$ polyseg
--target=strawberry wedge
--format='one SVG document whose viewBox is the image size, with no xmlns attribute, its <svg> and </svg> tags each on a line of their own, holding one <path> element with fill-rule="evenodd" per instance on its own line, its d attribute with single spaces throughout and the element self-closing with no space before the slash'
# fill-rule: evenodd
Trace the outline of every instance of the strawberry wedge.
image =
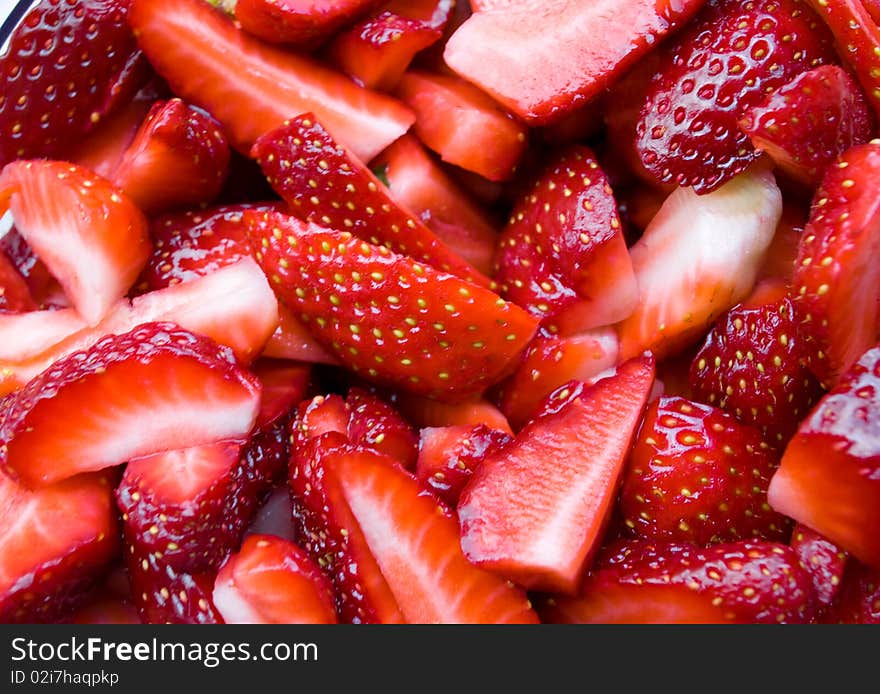
<svg viewBox="0 0 880 694">
<path fill-rule="evenodd" d="M 219 120 L 235 148 L 245 155 L 257 138 L 289 119 L 306 112 L 315 112 L 337 139 L 366 162 L 407 131 L 414 119 L 408 109 L 392 98 L 361 88 L 346 77 L 323 66 L 312 58 L 269 45 L 240 31 L 230 19 L 201 0 L 179 0 L 171 4 L 161 0 L 133 0 L 128 19 L 142 49 L 153 66 L 179 97 L 206 110 Z"/>
<path fill-rule="evenodd" d="M 130 199 L 104 179 L 70 163 L 36 160 L 15 162 L 6 166 L 0 174 L 0 212 L 11 210 L 17 230 L 58 280 L 80 314 L 91 324 L 96 324 L 129 289 L 142 269 L 150 252 L 147 223 L 142 213 Z"/>
<path fill-rule="evenodd" d="M 484 460 L 463 492 L 458 505 L 462 548 L 470 561 L 531 589 L 574 594 L 604 536 L 617 495 L 626 459 L 654 380 L 654 360 L 642 358 L 625 363 L 614 376 L 601 381 L 555 413 L 536 420 L 520 432 L 512 444 Z"/>
<path fill-rule="evenodd" d="M 139 456 L 248 435 L 260 406 L 260 383 L 237 363 L 230 349 L 167 323 L 150 323 L 126 334 L 102 339 L 86 352 L 79 352 L 59 361 L 14 395 L 3 400 L 0 409 L 0 467 L 30 487 L 42 486 L 81 473 L 118 465 Z"/>
</svg>

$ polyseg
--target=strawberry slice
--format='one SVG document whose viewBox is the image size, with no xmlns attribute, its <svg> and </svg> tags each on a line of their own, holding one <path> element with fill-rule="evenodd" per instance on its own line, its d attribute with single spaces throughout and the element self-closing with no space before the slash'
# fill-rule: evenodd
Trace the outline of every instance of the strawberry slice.
<svg viewBox="0 0 880 694">
<path fill-rule="evenodd" d="M 451 250 L 411 213 L 397 204 L 387 189 L 353 153 L 337 143 L 312 114 L 303 114 L 260 138 L 254 146 L 251 154 L 260 164 L 271 185 L 288 204 L 292 213 L 305 220 L 336 229 L 349 231 L 374 244 L 382 244 L 399 253 L 409 255 L 438 269 L 487 285 L 488 281 Z"/>
<path fill-rule="evenodd" d="M 230 154 L 228 142 L 217 121 L 209 115 L 186 104 L 181 100 L 177 98 L 154 104 L 113 174 L 113 182 L 131 198 L 144 212 L 151 214 L 181 206 L 209 203 L 218 195 L 224 184 L 228 171 Z"/>
<path fill-rule="evenodd" d="M 484 398 L 468 400 L 455 403 L 446 403 L 401 392 L 395 394 L 394 403 L 406 419 L 418 427 L 444 427 L 464 425 L 472 426 L 484 425 L 492 429 L 512 434 L 511 427 L 503 413 L 494 405 Z"/>
<path fill-rule="evenodd" d="M 476 12 L 456 31 L 447 44 L 443 57 L 454 71 L 480 87 L 508 109 L 531 124 L 545 124 L 561 117 L 587 102 L 611 84 L 630 66 L 635 63 L 669 32 L 685 22 L 703 3 L 699 1 L 635 0 L 584 3 L 579 0 L 531 0 L 495 10 Z"/>
<path fill-rule="evenodd" d="M 338 485 L 341 497 L 379 567 L 406 621 L 419 624 L 446 623 L 537 623 L 537 618 L 524 592 L 500 578 L 469 563 L 462 553 L 456 520 L 445 512 L 430 495 L 424 494 L 416 480 L 398 467 L 371 462 L 361 456 L 344 454 L 327 461 L 327 474 Z"/>
<path fill-rule="evenodd" d="M 129 14 L 129 21 L 143 50 L 158 73 L 167 80 L 174 93 L 186 101 L 205 109 L 221 123 L 233 146 L 245 155 L 260 136 L 281 125 L 285 120 L 306 112 L 315 112 L 338 140 L 366 162 L 407 131 L 413 121 L 412 113 L 394 99 L 359 87 L 347 78 L 306 57 L 264 43 L 239 31 L 233 22 L 201 0 L 181 0 L 170 6 L 162 0 L 132 0 Z"/>
<path fill-rule="evenodd" d="M 103 338 L 87 351 L 75 353 L 55 363 L 52 369 L 40 374 L 14 395 L 3 400 L 0 410 L 0 466 L 30 486 L 40 486 L 84 472 L 117 465 L 135 457 L 247 435 L 259 410 L 260 384 L 237 363 L 230 349 L 167 323 L 146 324 L 127 334 Z"/>
<path fill-rule="evenodd" d="M 848 65 L 858 80 L 867 96 L 868 103 L 875 114 L 880 116 L 880 30 L 862 0 L 808 0 L 809 4 L 819 15 L 834 35 L 840 56 Z"/>
<path fill-rule="evenodd" d="M 101 576 L 118 552 L 119 547 L 117 521 L 110 484 L 104 475 L 93 474 L 80 476 L 34 491 L 26 489 L 0 474 L 0 547 L 0 620 L 4 623 L 26 623 L 53 621 L 64 616 L 77 602 L 93 582 Z"/>
<path fill-rule="evenodd" d="M 488 457 L 498 454 L 513 438 L 510 434 L 481 425 L 462 425 L 443 427 L 432 427 L 421 429 L 416 474 L 420 483 L 450 507 L 456 507 L 462 491 L 480 464 Z"/>
<path fill-rule="evenodd" d="M 491 272 L 497 237 L 495 221 L 461 188 L 425 150 L 415 137 L 408 135 L 399 139 L 374 160 L 373 165 L 378 177 L 386 182 L 394 200 L 417 216 L 443 243 L 480 272 L 487 275 Z"/>
<path fill-rule="evenodd" d="M 359 445 L 374 449 L 392 458 L 404 468 L 411 469 L 415 467 L 419 452 L 419 437 L 412 428 L 391 405 L 359 388 L 351 388 L 346 398 L 346 405 L 351 414 L 346 431 L 350 440 Z"/>
<path fill-rule="evenodd" d="M 527 145 L 527 128 L 515 119 L 477 87 L 457 77 L 412 70 L 400 79 L 395 94 L 415 112 L 414 132 L 425 145 L 439 154 L 444 161 L 480 175 L 492 181 L 506 181 L 513 177 Z"/>
<path fill-rule="evenodd" d="M 613 546 L 587 581 L 580 596 L 549 599 L 541 613 L 544 622 L 590 624 L 619 623 L 809 623 L 815 613 L 815 599 L 809 574 L 801 567 L 794 551 L 782 544 L 746 541 L 700 549 L 686 544 L 661 543 L 639 540 Z"/>
<path fill-rule="evenodd" d="M 871 136 L 872 117 L 858 84 L 840 66 L 826 65 L 799 74 L 793 80 L 746 111 L 738 124 L 740 128 L 748 136 L 757 152 L 766 151 L 774 161 L 787 175 L 812 187 L 818 186 L 825 170 L 837 157 L 852 146 L 867 142 Z"/>
<path fill-rule="evenodd" d="M 25 312 L 35 310 L 37 307 L 31 295 L 30 290 L 24 278 L 15 266 L 4 253 L 0 253 L 0 314 Z"/>
<path fill-rule="evenodd" d="M 24 279 L 38 308 L 70 308 L 70 303 L 63 290 L 44 264 L 37 256 L 13 225 L 8 232 L 0 238 L 0 252 L 7 257 Z"/>
<path fill-rule="evenodd" d="M 518 200 L 499 242 L 496 276 L 505 297 L 525 308 L 533 315 L 542 319 L 552 332 L 575 333 L 620 321 L 632 313 L 638 299 L 638 288 L 622 231 L 616 203 L 611 188 L 592 151 L 582 146 L 573 146 L 558 153 L 535 179 L 529 191 Z"/>
<path fill-rule="evenodd" d="M 325 50 L 330 62 L 358 83 L 368 88 L 389 91 L 395 87 L 417 53 L 439 41 L 456 5 L 455 0 L 390 0 L 366 18 L 333 38 Z"/>
<path fill-rule="evenodd" d="M 603 538 L 617 496 L 624 465 L 654 380 L 654 360 L 643 357 L 624 364 L 613 378 L 604 379 L 561 408 L 555 415 L 543 417 L 524 428 L 510 445 L 484 460 L 461 495 L 458 508 L 461 525 L 461 546 L 470 561 L 531 589 L 574 594 Z"/>
<path fill-rule="evenodd" d="M 805 526 L 798 524 L 793 531 L 790 543 L 791 548 L 798 554 L 801 564 L 810 574 L 813 580 L 814 589 L 820 604 L 826 608 L 833 604 L 841 590 L 845 569 L 854 562 L 848 562 L 847 555 L 840 547 L 818 533 Z"/>
<path fill-rule="evenodd" d="M 347 232 L 328 231 L 279 214 L 247 212 L 245 216 L 257 258 L 282 300 L 309 326 L 316 338 L 348 367 L 368 380 L 399 386 L 414 393 L 444 399 L 463 399 L 478 393 L 501 378 L 534 333 L 535 323 L 525 312 L 486 289 L 355 238 Z"/>
<path fill-rule="evenodd" d="M 145 76 L 145 63 L 126 22 L 128 3 L 123 0 L 40 0 L 18 24 L 0 61 L 0 131 L 5 134 L 0 140 L 0 167 L 16 159 L 62 156 L 84 135 L 90 131 L 118 106 L 127 102 Z"/>
<path fill-rule="evenodd" d="M 880 570 L 869 567 L 854 561 L 849 561 L 843 579 L 838 602 L 833 607 L 827 620 L 832 623 L 855 624 L 880 624 Z"/>
<path fill-rule="evenodd" d="M 253 365 L 252 370 L 261 383 L 261 404 L 255 425 L 257 429 L 262 429 L 272 424 L 288 413 L 293 407 L 304 399 L 311 383 L 312 371 L 310 365 L 293 363 L 281 360 L 261 359 Z"/>
<path fill-rule="evenodd" d="M 821 391 L 817 381 L 804 365 L 807 356 L 800 335 L 793 303 L 782 280 L 769 280 L 760 284 L 746 302 L 733 308 L 717 320 L 690 366 L 690 386 L 696 400 L 718 407 L 732 414 L 740 421 L 759 428 L 768 442 L 781 449 L 795 433 L 801 420 L 819 399 Z"/>
<path fill-rule="evenodd" d="M 21 362 L 36 356 L 50 349 L 73 333 L 86 329 L 87 325 L 74 309 L 30 311 L 23 313 L 0 313 L 0 362 Z"/>
<path fill-rule="evenodd" d="M 592 379 L 618 363 L 619 342 L 614 329 L 604 328 L 569 337 L 537 336 L 532 340 L 515 372 L 501 385 L 498 400 L 500 408 L 512 426 L 518 430 L 527 423 L 547 395 L 560 386 L 572 380 L 587 381 Z"/>
<path fill-rule="evenodd" d="M 867 564 L 880 569 L 880 537 L 875 531 L 880 521 L 880 473 L 877 431 L 880 426 L 880 348 L 872 348 L 841 379 L 837 386 L 824 397 L 805 420 L 785 451 L 779 469 L 771 481 L 768 497 L 773 508 L 820 533 Z"/>
<path fill-rule="evenodd" d="M 245 31 L 265 41 L 273 43 L 286 43 L 310 47 L 331 36 L 377 5 L 382 0 L 235 0 L 234 17 Z"/>
<path fill-rule="evenodd" d="M 815 197 L 807 227 L 801 237 L 792 284 L 792 294 L 796 300 L 796 311 L 802 322 L 802 331 L 811 369 L 825 386 L 831 386 L 865 351 L 876 343 L 880 318 L 878 303 L 880 299 L 874 266 L 870 261 L 880 244 L 880 198 L 876 182 L 880 169 L 880 143 L 870 143 L 853 148 L 841 156 L 836 164 L 829 168 Z"/>
<path fill-rule="evenodd" d="M 79 313 L 92 325 L 106 315 L 111 306 L 129 290 L 143 267 L 150 252 L 147 223 L 143 215 L 131 200 L 105 180 L 77 166 L 63 162 L 37 160 L 15 162 L 6 166 L 0 174 L 0 211 L 11 210 L 18 231 L 61 284 Z"/>
<path fill-rule="evenodd" d="M 767 489 L 779 461 L 757 430 L 739 423 L 731 416 L 718 409 L 677 397 L 662 397 L 650 405 L 633 449 L 623 482 L 620 503 L 625 525 L 635 534 L 651 540 L 706 545 L 743 539 L 784 541 L 790 531 L 787 519 L 771 510 L 767 502 Z"/>
<path fill-rule="evenodd" d="M 759 156 L 737 124 L 745 112 L 807 70 L 836 60 L 831 37 L 817 16 L 800 0 L 763 0 L 744 4 L 738 0 L 710 0 L 691 25 L 663 50 L 661 65 L 651 82 L 637 128 L 637 147 L 644 166 L 661 182 L 694 187 L 697 193 L 709 193 L 749 167 Z"/>
<path fill-rule="evenodd" d="M 621 358 L 629 358 L 650 349 L 660 358 L 671 355 L 701 336 L 716 317 L 747 297 L 753 287 L 758 269 L 775 232 L 782 210 L 781 194 L 771 173 L 754 169 L 739 176 L 711 194 L 699 196 L 690 188 L 679 188 L 665 202 L 631 253 L 640 293 L 639 304 L 634 313 L 617 326 L 621 341 Z"/>
<path fill-rule="evenodd" d="M 213 593 L 213 601 L 227 624 L 332 624 L 337 622 L 332 585 L 329 580 L 303 550 L 286 540 L 268 535 L 253 535 L 246 539 L 237 553 L 230 556 L 218 572 Z"/>
</svg>

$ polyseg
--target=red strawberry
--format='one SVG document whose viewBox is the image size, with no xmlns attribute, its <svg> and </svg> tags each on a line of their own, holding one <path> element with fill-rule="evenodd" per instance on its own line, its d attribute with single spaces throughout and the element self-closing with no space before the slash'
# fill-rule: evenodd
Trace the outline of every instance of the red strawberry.
<svg viewBox="0 0 880 694">
<path fill-rule="evenodd" d="M 573 333 L 617 322 L 629 316 L 637 303 L 638 291 L 632 265 L 623 236 L 616 202 L 607 179 L 590 150 L 581 146 L 572 146 L 555 155 L 524 196 L 517 202 L 499 242 L 496 277 L 506 297 L 523 307 L 550 327 L 551 332 Z"/>
<path fill-rule="evenodd" d="M 875 531 L 880 525 L 880 452 L 877 433 L 880 428 L 880 347 L 867 351 L 841 379 L 837 386 L 823 398 L 804 421 L 786 449 L 779 468 L 771 481 L 768 497 L 773 508 L 820 533 L 865 563 L 880 569 L 880 535 Z"/>
<path fill-rule="evenodd" d="M 830 612 L 827 621 L 832 623 L 855 624 L 880 624 L 880 570 L 866 566 L 855 561 L 851 560 L 847 565 L 840 591 L 840 597 Z"/>
<path fill-rule="evenodd" d="M 810 573 L 820 605 L 827 607 L 832 605 L 840 591 L 845 569 L 853 563 L 847 561 L 847 554 L 831 541 L 805 526 L 798 524 L 792 534 L 790 546 L 798 555 L 801 565 Z"/>
<path fill-rule="evenodd" d="M 221 568 L 217 576 L 213 593 L 214 603 L 227 624 L 329 624 L 337 622 L 332 585 L 329 580 L 313 562 L 304 551 L 291 542 L 268 535 L 255 535 L 247 538 L 238 552 L 230 556 Z"/>
<path fill-rule="evenodd" d="M 840 55 L 856 76 L 868 98 L 868 103 L 876 114 L 880 117 L 880 30 L 862 0 L 808 0 L 810 4 L 830 29 L 834 36 Z"/>
<path fill-rule="evenodd" d="M 35 310 L 37 307 L 34 302 L 27 284 L 24 278 L 15 266 L 4 253 L 0 252 L 0 314 L 7 313 L 18 313 Z"/>
<path fill-rule="evenodd" d="M 818 186 L 825 170 L 837 157 L 852 146 L 864 143 L 870 139 L 872 117 L 858 84 L 840 66 L 826 65 L 799 74 L 788 83 L 745 111 L 738 126 L 747 134 L 757 152 L 766 151 L 787 175 L 812 187 Z"/>
<path fill-rule="evenodd" d="M 783 282 L 779 280 L 770 280 L 759 285 L 747 301 L 736 306 L 717 320 L 690 366 L 690 385 L 695 399 L 720 408 L 732 414 L 740 421 L 760 429 L 769 443 L 781 449 L 796 431 L 800 421 L 811 409 L 822 393 L 818 383 L 804 364 L 806 357 L 791 299 Z"/>
<path fill-rule="evenodd" d="M 39 308 L 64 308 L 69 307 L 70 303 L 57 281 L 51 274 L 43 262 L 39 260 L 33 250 L 13 226 L 8 232 L 0 238 L 0 250 L 16 268 L 27 284 L 33 299 Z"/>
<path fill-rule="evenodd" d="M 350 232 L 375 244 L 379 244 L 445 271 L 486 284 L 487 280 L 452 251 L 412 214 L 397 204 L 388 190 L 355 155 L 336 142 L 312 114 L 303 114 L 260 138 L 254 146 L 252 156 L 259 161 L 270 183 L 298 217 L 323 226 Z"/>
<path fill-rule="evenodd" d="M 513 443 L 483 461 L 462 494 L 458 506 L 461 528 L 461 545 L 468 560 L 531 589 L 574 594 L 604 536 L 619 489 L 624 466 L 654 379 L 654 360 L 643 358 L 624 364 L 615 376 L 601 381 L 552 415 L 533 422 L 519 433 Z"/>
<path fill-rule="evenodd" d="M 413 121 L 412 114 L 396 100 L 361 88 L 342 75 L 324 67 L 312 59 L 266 44 L 239 31 L 233 22 L 201 0 L 179 0 L 171 6 L 162 0 L 132 0 L 129 21 L 143 50 L 159 74 L 167 80 L 173 91 L 187 102 L 204 108 L 221 123 L 233 147 L 246 154 L 257 138 L 282 124 L 285 120 L 306 112 L 315 112 L 339 140 L 366 162 L 404 133 Z"/>
<path fill-rule="evenodd" d="M 209 115 L 176 98 L 165 102 L 157 102 L 152 108 L 122 158 L 113 175 L 113 182 L 147 213 L 152 214 L 172 208 L 211 202 L 220 193 L 228 172 L 230 152 L 228 142 L 218 123 Z"/>
<path fill-rule="evenodd" d="M 445 403 L 407 393 L 399 392 L 394 399 L 395 404 L 408 421 L 419 427 L 445 427 L 463 425 L 473 426 L 484 425 L 490 428 L 512 434 L 511 428 L 504 414 L 486 399 L 476 399 L 453 403 Z"/>
<path fill-rule="evenodd" d="M 681 542 L 702 545 L 746 539 L 782 541 L 787 538 L 789 527 L 786 519 L 771 510 L 767 502 L 767 488 L 779 461 L 755 429 L 738 423 L 733 417 L 717 409 L 678 397 L 662 397 L 650 405 L 632 452 L 623 483 L 619 507 L 626 526 L 636 534 L 651 540 Z"/>
<path fill-rule="evenodd" d="M 702 335 L 717 316 L 749 295 L 765 253 L 772 239 L 782 211 L 781 194 L 771 173 L 755 170 L 741 175 L 710 195 L 697 196 L 692 189 L 680 188 L 669 197 L 631 253 L 640 293 L 639 304 L 634 313 L 618 325 L 622 358 L 631 358 L 649 348 L 660 358 L 673 354 Z"/>
<path fill-rule="evenodd" d="M 359 84 L 372 89 L 387 91 L 395 87 L 416 54 L 440 40 L 456 4 L 455 0 L 392 0 L 383 5 L 366 18 L 335 37 L 329 43 L 325 51 L 329 61 L 347 74 Z"/>
<path fill-rule="evenodd" d="M 497 453 L 513 440 L 510 434 L 481 425 L 464 425 L 425 428 L 421 430 L 416 475 L 420 483 L 435 494 L 440 500 L 452 507 L 457 505 L 462 491 L 484 459 Z"/>
<path fill-rule="evenodd" d="M 329 231 L 275 213 L 246 213 L 251 241 L 258 250 L 256 256 L 282 299 L 309 327 L 317 339 L 354 372 L 370 380 L 396 385 L 415 393 L 445 399 L 462 399 L 476 394 L 500 379 L 535 331 L 534 322 L 526 313 L 488 290 L 353 237 L 349 233 Z"/>
<path fill-rule="evenodd" d="M 0 408 L 0 467 L 32 486 L 41 486 L 84 472 L 121 464 L 132 458 L 248 434 L 259 410 L 259 383 L 241 368 L 228 348 L 167 323 L 146 324 L 125 335 L 105 337 L 85 352 L 77 352 L 59 361 L 11 397 L 4 399 Z"/>
<path fill-rule="evenodd" d="M 862 4 L 869 14 L 874 22 L 876 24 L 880 23 L 880 0 L 862 0 Z"/>
<path fill-rule="evenodd" d="M 326 462 L 326 474 L 339 488 L 340 502 L 347 507 L 355 525 L 363 537 L 406 621 L 420 624 L 443 623 L 536 623 L 537 619 L 524 592 L 500 578 L 472 565 L 465 557 L 459 544 L 458 525 L 429 494 L 423 493 L 413 477 L 398 467 L 369 461 L 358 455 L 341 453 Z"/>
<path fill-rule="evenodd" d="M 412 70 L 402 77 L 394 93 L 416 113 L 414 132 L 425 145 L 439 154 L 444 161 L 483 176 L 491 181 L 505 181 L 512 178 L 527 146 L 527 128 L 515 119 L 477 87 L 457 77 Z"/>
<path fill-rule="evenodd" d="M 476 84 L 510 110 L 531 124 L 543 124 L 560 118 L 597 95 L 644 55 L 669 32 L 688 20 L 703 2 L 696 0 L 677 2 L 646 0 L 629 0 L 615 5 L 612 12 L 605 5 L 574 0 L 553 0 L 540 3 L 517 3 L 498 11 L 477 12 L 458 29 L 446 46 L 444 57 L 449 66 L 463 77 Z"/>
<path fill-rule="evenodd" d="M 386 182 L 394 200 L 417 216 L 439 239 L 478 271 L 488 275 L 491 271 L 497 236 L 495 222 L 434 160 L 414 137 L 408 135 L 399 139 L 373 161 L 378 178 Z"/>
<path fill-rule="evenodd" d="M 272 424 L 288 413 L 293 407 L 304 399 L 311 383 L 311 369 L 310 365 L 270 359 L 262 359 L 253 365 L 252 371 L 261 383 L 261 404 L 255 427 L 260 429 Z"/>
<path fill-rule="evenodd" d="M 592 379 L 618 363 L 619 342 L 613 329 L 605 328 L 569 337 L 537 336 L 532 340 L 514 374 L 500 386 L 499 406 L 514 428 L 519 429 L 532 417 L 540 404 L 551 391 L 572 380 L 585 381 Z"/>
<path fill-rule="evenodd" d="M 801 237 L 792 288 L 811 369 L 826 386 L 831 386 L 867 349 L 875 344 L 880 323 L 878 312 L 878 285 L 871 257 L 880 242 L 880 188 L 877 183 L 880 172 L 880 141 L 855 147 L 842 155 L 836 164 L 829 168 L 815 196 L 808 225 Z"/>
<path fill-rule="evenodd" d="M 74 309 L 30 311 L 22 313 L 12 313 L 0 312 L 0 362 L 20 362 L 36 356 L 50 349 L 73 333 L 86 329 L 87 325 Z"/>
<path fill-rule="evenodd" d="M 332 2 L 317 2 L 298 0 L 235 0 L 234 16 L 246 32 L 272 43 L 287 43 L 309 47 L 319 43 L 373 8 L 381 0 L 336 0 Z"/>
<path fill-rule="evenodd" d="M 666 544 L 640 540 L 613 546 L 586 582 L 579 597 L 549 599 L 541 613 L 544 622 L 562 623 L 808 623 L 816 612 L 810 575 L 800 566 L 796 553 L 788 547 L 774 543 L 746 541 L 700 549 L 684 544 Z"/>
<path fill-rule="evenodd" d="M 637 145 L 643 164 L 661 182 L 694 187 L 697 193 L 710 192 L 747 168 L 759 155 L 750 145 L 748 136 L 739 129 L 738 120 L 749 109 L 808 69 L 836 61 L 831 38 L 819 19 L 802 0 L 760 0 L 743 4 L 740 0 L 710 0 L 693 23 L 665 48 L 661 65 L 650 84 L 637 129 Z"/>
<path fill-rule="evenodd" d="M 146 219 L 131 200 L 106 181 L 77 166 L 66 163 L 37 160 L 15 162 L 6 166 L 0 174 L 0 210 L 11 209 L 18 230 L 38 256 L 58 279 L 78 311 L 91 324 L 97 323 L 117 300 L 127 292 L 138 276 L 150 252 Z"/>
<path fill-rule="evenodd" d="M 0 547 L 0 623 L 54 621 L 75 605 L 90 585 L 101 576 L 118 552 L 119 545 L 116 513 L 112 501 L 112 489 L 106 476 L 96 474 L 79 476 L 35 491 L 27 490 L 0 473 Z"/>
<path fill-rule="evenodd" d="M 410 469 L 414 468 L 417 460 L 419 439 L 416 433 L 392 406 L 378 398 L 358 388 L 352 388 L 347 395 L 346 404 L 350 412 L 350 416 L 347 428 L 347 434 L 350 440 L 356 444 L 374 449 L 391 457 L 403 467 Z"/>
<path fill-rule="evenodd" d="M 145 75 L 144 62 L 126 23 L 128 3 L 122 0 L 40 0 L 16 27 L 9 44 L 0 61 L 0 131 L 5 135 L 0 141 L 0 168 L 14 159 L 63 156 L 83 135 L 94 129 L 112 110 L 129 99 Z"/>
</svg>

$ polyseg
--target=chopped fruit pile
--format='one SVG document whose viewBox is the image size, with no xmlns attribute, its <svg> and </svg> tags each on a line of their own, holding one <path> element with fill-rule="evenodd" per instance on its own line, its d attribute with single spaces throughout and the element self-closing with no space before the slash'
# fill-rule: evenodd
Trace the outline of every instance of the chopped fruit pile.
<svg viewBox="0 0 880 694">
<path fill-rule="evenodd" d="M 0 57 L 0 623 L 880 623 L 880 75 L 880 2 L 861 0 L 38 0 L 13 30 Z"/>
</svg>

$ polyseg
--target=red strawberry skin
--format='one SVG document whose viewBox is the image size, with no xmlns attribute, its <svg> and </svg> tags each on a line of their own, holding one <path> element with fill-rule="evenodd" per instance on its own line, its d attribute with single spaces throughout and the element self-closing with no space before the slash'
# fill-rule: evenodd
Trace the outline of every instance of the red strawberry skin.
<svg viewBox="0 0 880 694">
<path fill-rule="evenodd" d="M 329 3 L 304 3 L 297 0 L 237 0 L 234 11 L 235 17 L 244 30 L 265 41 L 276 43 L 286 43 L 309 46 L 333 34 L 338 30 L 378 4 L 382 0 L 345 0 Z"/>
<path fill-rule="evenodd" d="M 845 571 L 839 599 L 830 612 L 826 621 L 831 623 L 854 624 L 880 624 L 880 570 L 865 565 L 855 561 L 850 561 Z"/>
<path fill-rule="evenodd" d="M 816 379 L 804 365 L 807 356 L 801 337 L 793 300 L 789 297 L 783 281 L 769 281 L 761 284 L 747 301 L 733 308 L 717 320 L 691 364 L 689 382 L 695 399 L 725 410 L 742 422 L 760 428 L 768 443 L 782 450 L 823 392 Z"/>
<path fill-rule="evenodd" d="M 767 502 L 767 488 L 779 461 L 755 429 L 738 423 L 733 417 L 715 408 L 695 403 L 679 397 L 661 397 L 649 406 L 624 476 L 620 505 L 625 525 L 635 534 L 655 541 L 672 541 L 702 545 L 746 539 L 785 540 L 789 530 L 787 519 L 771 510 Z"/>
<path fill-rule="evenodd" d="M 391 405 L 359 388 L 353 388 L 349 391 L 346 401 L 350 414 L 347 430 L 348 437 L 357 444 L 372 448 L 393 458 L 403 467 L 409 469 L 414 468 L 417 460 L 419 439 L 415 431 Z"/>
<path fill-rule="evenodd" d="M 247 435 L 259 411 L 260 383 L 240 366 L 229 349 L 168 323 L 145 324 L 126 334 L 104 338 L 87 351 L 78 352 L 59 361 L 12 396 L 3 400 L 0 409 L 0 467 L 29 486 L 42 486 L 83 472 L 118 465 L 132 458 L 178 447 Z"/>
<path fill-rule="evenodd" d="M 841 379 L 837 386 L 823 398 L 804 421 L 786 449 L 768 492 L 769 501 L 773 508 L 820 533 L 863 562 L 875 568 L 880 568 L 880 535 L 875 531 L 880 525 L 880 449 L 877 444 L 880 424 L 880 349 L 875 347 L 867 352 Z"/>
<path fill-rule="evenodd" d="M 778 543 L 743 541 L 701 549 L 685 544 L 661 543 L 643 540 L 613 545 L 585 584 L 580 597 L 551 599 L 541 613 L 544 622 L 564 623 L 809 623 L 815 615 L 815 598 L 810 577 L 801 566 L 794 551 Z"/>
<path fill-rule="evenodd" d="M 102 119 L 131 96 L 146 74 L 144 61 L 126 22 L 128 3 L 122 0 L 41 0 L 21 21 L 12 36 L 8 50 L 0 60 L 0 131 L 5 134 L 0 140 L 0 168 L 14 159 L 63 156 L 83 136 L 95 128 Z"/>
<path fill-rule="evenodd" d="M 810 573 L 820 605 L 826 609 L 834 603 L 841 589 L 845 572 L 853 562 L 849 562 L 847 553 L 835 544 L 818 533 L 803 525 L 795 525 L 789 546 L 799 555 L 801 565 Z"/>
<path fill-rule="evenodd" d="M 413 393 L 457 401 L 475 395 L 502 378 L 535 331 L 535 323 L 525 312 L 486 289 L 355 238 L 350 233 L 329 231 L 279 215 L 246 213 L 251 241 L 258 259 L 280 299 L 310 328 L 317 339 L 358 375 L 376 382 L 398 385 Z"/>
<path fill-rule="evenodd" d="M 758 156 L 744 133 L 739 130 L 738 120 L 748 108 L 762 101 L 766 94 L 782 87 L 801 72 L 836 60 L 831 37 L 819 19 L 803 0 L 762 0 L 752 3 L 742 3 L 737 0 L 709 0 L 693 22 L 666 47 L 662 65 L 652 80 L 637 128 L 637 145 L 643 164 L 660 182 L 693 187 L 699 193 L 708 193 L 748 167 Z"/>
</svg>

